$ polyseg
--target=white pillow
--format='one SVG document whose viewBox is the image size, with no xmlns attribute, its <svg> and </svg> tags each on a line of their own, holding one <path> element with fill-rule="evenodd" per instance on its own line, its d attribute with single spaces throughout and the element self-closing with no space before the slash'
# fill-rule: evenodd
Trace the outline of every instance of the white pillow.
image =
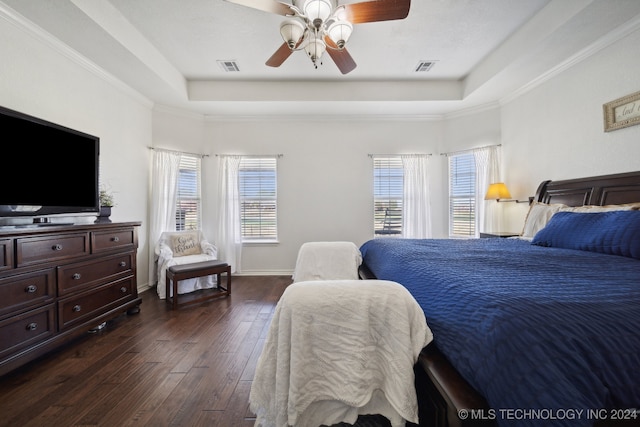
<svg viewBox="0 0 640 427">
<path fill-rule="evenodd" d="M 563 208 L 567 208 L 568 206 L 561 204 L 546 204 L 538 202 L 533 202 L 526 217 L 521 237 L 528 238 L 533 238 L 538 231 L 542 229 L 556 212 Z"/>
<path fill-rule="evenodd" d="M 604 212 L 613 211 L 640 210 L 640 202 L 638 203 L 634 203 L 615 205 L 606 205 L 602 206 L 594 205 L 587 205 L 576 207 L 569 207 L 561 208 L 560 211 L 574 212 L 583 213 L 587 213 Z"/>
</svg>

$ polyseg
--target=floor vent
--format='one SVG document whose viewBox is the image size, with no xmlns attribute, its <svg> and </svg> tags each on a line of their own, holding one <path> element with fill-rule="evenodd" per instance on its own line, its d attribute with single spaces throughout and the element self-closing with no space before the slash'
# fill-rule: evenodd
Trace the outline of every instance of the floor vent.
<svg viewBox="0 0 640 427">
<path fill-rule="evenodd" d="M 416 67 L 414 72 L 426 72 L 430 70 L 432 68 L 436 61 L 420 61 Z"/>
<path fill-rule="evenodd" d="M 217 62 L 224 71 L 229 72 L 239 72 L 239 68 L 237 63 L 235 61 L 231 60 L 218 60 Z"/>
</svg>

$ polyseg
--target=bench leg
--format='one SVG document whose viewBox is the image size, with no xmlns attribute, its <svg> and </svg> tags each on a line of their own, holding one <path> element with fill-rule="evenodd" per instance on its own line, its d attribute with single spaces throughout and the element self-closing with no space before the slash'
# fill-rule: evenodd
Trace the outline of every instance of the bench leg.
<svg viewBox="0 0 640 427">
<path fill-rule="evenodd" d="M 170 292 L 170 283 L 172 280 L 169 274 L 167 274 L 165 280 L 165 299 L 166 303 L 167 303 L 171 302 L 169 301 L 171 293 Z"/>
<path fill-rule="evenodd" d="M 174 278 L 174 280 L 172 280 L 173 286 L 173 294 L 172 305 L 172 309 L 175 310 L 178 308 L 178 282 L 180 281 Z"/>
<path fill-rule="evenodd" d="M 178 305 L 177 297 L 178 293 L 178 284 L 179 280 L 175 278 L 174 274 L 167 272 L 165 280 L 165 294 L 166 292 L 165 299 L 166 303 L 171 304 L 172 309 L 177 309 Z M 173 289 L 173 294 L 171 293 L 171 289 Z"/>
<path fill-rule="evenodd" d="M 219 289 L 221 289 L 226 292 L 230 295 L 231 293 L 231 268 L 229 265 L 224 272 L 223 272 L 217 273 L 217 285 Z M 222 286 L 221 275 L 223 273 L 227 274 L 226 275 L 226 288 Z"/>
</svg>

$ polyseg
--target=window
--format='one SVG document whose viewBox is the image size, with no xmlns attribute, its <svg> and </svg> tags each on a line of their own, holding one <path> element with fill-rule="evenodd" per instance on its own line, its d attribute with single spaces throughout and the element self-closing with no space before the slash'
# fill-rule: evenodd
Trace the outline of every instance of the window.
<svg viewBox="0 0 640 427">
<path fill-rule="evenodd" d="M 469 153 L 449 156 L 449 235 L 452 237 L 474 237 L 476 225 L 476 199 L 475 194 L 476 172 L 475 159 L 473 153 Z"/>
<path fill-rule="evenodd" d="M 373 157 L 374 169 L 374 232 L 376 236 L 402 235 L 402 223 L 404 179 L 404 175 L 402 159 L 398 156 L 392 157 Z"/>
<path fill-rule="evenodd" d="M 201 195 L 200 188 L 201 166 L 201 157 L 182 155 L 179 166 L 176 211 L 176 231 L 200 229 L 201 220 Z"/>
<path fill-rule="evenodd" d="M 277 241 L 277 170 L 275 157 L 243 157 L 240 162 L 239 171 L 239 187 L 241 224 L 242 242 Z"/>
</svg>

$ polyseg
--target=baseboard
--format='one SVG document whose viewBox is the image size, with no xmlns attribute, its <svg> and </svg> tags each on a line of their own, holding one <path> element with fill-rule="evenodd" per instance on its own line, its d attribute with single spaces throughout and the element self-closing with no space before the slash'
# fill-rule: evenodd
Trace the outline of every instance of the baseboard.
<svg viewBox="0 0 640 427">
<path fill-rule="evenodd" d="M 150 286 L 148 282 L 147 283 L 141 286 L 138 286 L 138 292 L 139 294 L 143 292 L 147 291 L 152 288 L 155 288 L 155 284 L 154 286 Z"/>
<path fill-rule="evenodd" d="M 272 270 L 268 271 L 248 270 L 244 270 L 241 272 L 233 273 L 234 275 L 241 276 L 292 276 L 294 271 L 290 270 Z"/>
</svg>

